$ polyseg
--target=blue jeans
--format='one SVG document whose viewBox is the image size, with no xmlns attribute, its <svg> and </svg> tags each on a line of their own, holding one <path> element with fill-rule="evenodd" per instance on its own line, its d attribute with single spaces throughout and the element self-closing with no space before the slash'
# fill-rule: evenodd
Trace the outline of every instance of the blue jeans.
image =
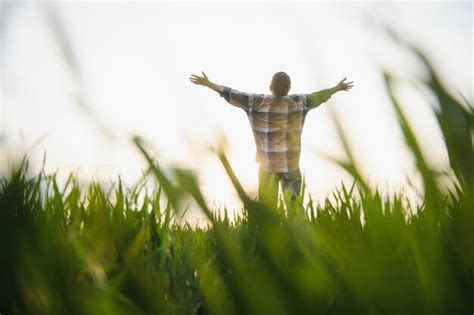
<svg viewBox="0 0 474 315">
<path fill-rule="evenodd" d="M 267 203 L 276 206 L 278 202 L 278 194 L 280 181 L 282 184 L 282 189 L 284 193 L 289 192 L 291 195 L 291 201 L 294 202 L 299 195 L 301 191 L 302 179 L 301 172 L 299 168 L 295 171 L 283 173 L 268 172 L 264 170 L 260 166 L 259 173 L 259 199 L 265 199 Z"/>
</svg>

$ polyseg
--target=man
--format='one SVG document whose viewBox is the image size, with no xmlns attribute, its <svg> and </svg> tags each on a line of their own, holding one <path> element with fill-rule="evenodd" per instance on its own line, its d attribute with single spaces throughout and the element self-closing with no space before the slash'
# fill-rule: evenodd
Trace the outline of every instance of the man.
<svg viewBox="0 0 474 315">
<path fill-rule="evenodd" d="M 278 72 L 274 74 L 270 86 L 271 95 L 257 94 L 249 94 L 216 84 L 210 81 L 203 71 L 201 76 L 191 74 L 190 81 L 196 84 L 205 86 L 217 92 L 229 103 L 244 110 L 248 116 L 254 136 L 257 152 L 257 160 L 260 165 L 259 172 L 259 197 L 276 206 L 278 199 L 278 185 L 282 182 L 284 192 L 289 192 L 293 202 L 300 193 L 301 189 L 301 174 L 299 166 L 301 147 L 301 135 L 306 114 L 326 101 L 336 92 L 351 90 L 353 82 L 346 82 L 346 77 L 333 87 L 309 94 L 296 94 L 288 95 L 291 85 L 290 77 L 284 72 Z"/>
</svg>

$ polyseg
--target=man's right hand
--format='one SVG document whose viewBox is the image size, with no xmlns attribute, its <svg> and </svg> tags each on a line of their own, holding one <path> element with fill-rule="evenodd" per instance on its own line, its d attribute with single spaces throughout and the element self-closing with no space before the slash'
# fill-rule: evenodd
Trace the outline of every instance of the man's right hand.
<svg viewBox="0 0 474 315">
<path fill-rule="evenodd" d="M 335 90 L 338 91 L 349 91 L 353 86 L 353 81 L 347 82 L 344 81 L 347 79 L 346 77 L 340 81 L 335 87 Z"/>
</svg>

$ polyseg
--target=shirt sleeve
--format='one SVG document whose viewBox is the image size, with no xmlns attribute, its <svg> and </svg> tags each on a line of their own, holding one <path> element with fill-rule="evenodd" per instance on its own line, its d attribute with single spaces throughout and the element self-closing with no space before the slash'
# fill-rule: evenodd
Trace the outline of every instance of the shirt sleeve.
<svg viewBox="0 0 474 315">
<path fill-rule="evenodd" d="M 306 110 L 310 110 L 319 106 L 329 100 L 333 93 L 330 89 L 325 89 L 310 94 L 306 94 Z"/>
<path fill-rule="evenodd" d="M 219 93 L 221 97 L 222 97 L 230 104 L 245 110 L 246 111 L 250 110 L 253 107 L 258 105 L 263 102 L 264 96 L 263 94 L 255 94 L 247 93 L 235 90 L 231 88 L 225 86 L 221 86 L 221 90 Z"/>
</svg>

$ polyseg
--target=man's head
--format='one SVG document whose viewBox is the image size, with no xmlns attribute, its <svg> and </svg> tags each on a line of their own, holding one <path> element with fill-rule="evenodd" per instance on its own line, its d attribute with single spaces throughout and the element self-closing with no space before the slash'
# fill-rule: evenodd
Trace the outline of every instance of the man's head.
<svg viewBox="0 0 474 315">
<path fill-rule="evenodd" d="M 273 94 L 274 95 L 279 96 L 283 96 L 287 95 L 291 87 L 291 81 L 289 75 L 284 72 L 278 72 L 274 74 L 271 82 L 270 89 Z"/>
</svg>

